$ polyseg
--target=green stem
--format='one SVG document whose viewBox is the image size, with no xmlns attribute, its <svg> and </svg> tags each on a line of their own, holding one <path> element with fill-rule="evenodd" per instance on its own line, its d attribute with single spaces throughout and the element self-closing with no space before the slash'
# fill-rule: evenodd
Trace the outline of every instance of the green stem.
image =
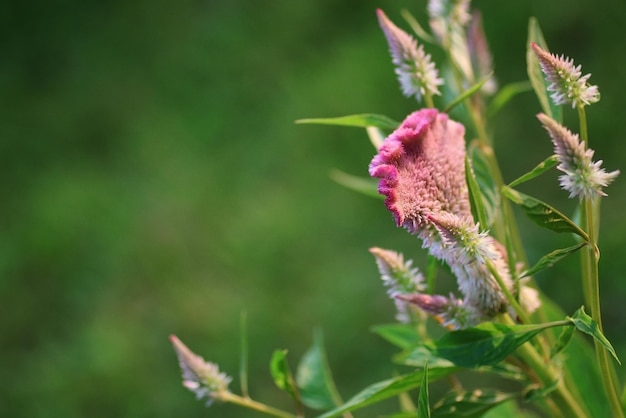
<svg viewBox="0 0 626 418">
<path fill-rule="evenodd" d="M 589 235 L 589 244 L 583 250 L 581 254 L 581 263 L 583 279 L 583 288 L 586 305 L 590 308 L 591 316 L 598 325 L 599 330 L 603 332 L 599 288 L 598 262 L 599 257 L 596 221 L 599 219 L 599 214 L 592 198 L 584 197 L 581 203 L 581 227 Z M 616 380 L 614 370 L 608 353 L 600 343 L 594 339 L 595 352 L 602 381 L 612 411 L 613 417 L 620 418 L 624 417 L 619 394 L 619 384 Z M 578 110 L 581 140 L 588 146 L 587 122 L 584 107 L 579 105 Z"/>
<path fill-rule="evenodd" d="M 557 387 L 551 396 L 565 417 L 574 417 L 585 418 L 589 416 L 572 395 L 562 379 L 559 371 L 552 364 L 547 364 L 531 343 L 527 342 L 518 348 L 517 352 L 531 368 L 544 386 L 548 386 L 558 380 Z M 506 325 L 512 325 L 516 323 L 507 315 L 502 315 L 499 317 Z"/>
<path fill-rule="evenodd" d="M 229 402 L 245 407 L 252 409 L 265 414 L 281 418 L 297 418 L 297 416 L 293 414 L 274 408 L 259 402 L 255 401 L 250 398 L 237 395 L 230 392 L 221 392 L 216 398 L 220 400 L 225 402 Z"/>
</svg>

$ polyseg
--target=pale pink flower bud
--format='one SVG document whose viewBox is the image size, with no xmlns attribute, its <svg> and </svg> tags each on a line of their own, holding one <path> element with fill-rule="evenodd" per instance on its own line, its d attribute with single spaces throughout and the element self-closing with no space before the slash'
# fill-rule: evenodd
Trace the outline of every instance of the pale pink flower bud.
<svg viewBox="0 0 626 418">
<path fill-rule="evenodd" d="M 170 339 L 178 357 L 183 377 L 183 386 L 190 390 L 196 394 L 197 399 L 207 397 L 207 406 L 211 405 L 215 399 L 219 400 L 221 395 L 228 392 L 228 386 L 232 378 L 219 371 L 219 367 L 215 364 L 210 362 L 206 362 L 203 358 L 195 354 L 175 336 L 171 334 Z"/>
<path fill-rule="evenodd" d="M 397 298 L 416 305 L 423 311 L 428 313 L 444 327 L 455 330 L 462 329 L 476 325 L 481 322 L 484 318 L 480 311 L 474 307 L 465 303 L 463 301 L 456 298 L 451 293 L 449 298 L 439 295 L 417 294 L 411 294 L 409 295 L 399 295 Z"/>
<path fill-rule="evenodd" d="M 538 59 L 543 72 L 546 76 L 546 80 L 550 83 L 547 90 L 553 92 L 551 96 L 555 104 L 559 105 L 564 104 L 571 104 L 572 108 L 591 104 L 600 101 L 600 94 L 597 86 L 586 83 L 592 74 L 582 75 L 581 66 L 574 66 L 573 60 L 562 55 L 559 57 L 546 51 L 534 42 L 531 45 Z"/>
<path fill-rule="evenodd" d="M 374 247 L 369 250 L 375 257 L 377 265 L 388 294 L 395 302 L 397 310 L 396 320 L 407 324 L 412 319 L 406 302 L 395 296 L 409 294 L 424 291 L 425 287 L 424 279 L 418 268 L 412 266 L 412 260 L 405 261 L 402 254 L 389 250 Z"/>
<path fill-rule="evenodd" d="M 592 161 L 594 151 L 586 148 L 585 144 L 579 140 L 579 136 L 575 134 L 545 114 L 541 113 L 537 116 L 551 137 L 559 163 L 557 168 L 564 173 L 559 179 L 562 188 L 570 193 L 568 197 L 590 198 L 607 195 L 601 189 L 607 186 L 619 175 L 619 170 L 608 173 L 601 167 L 602 161 Z"/>
<path fill-rule="evenodd" d="M 443 84 L 443 80 L 438 77 L 438 72 L 429 55 L 425 53 L 422 45 L 418 45 L 415 39 L 392 23 L 382 10 L 378 9 L 377 12 L 379 23 L 386 37 L 389 46 L 393 64 L 396 66 L 395 71 L 398 77 L 403 94 L 407 97 L 415 96 L 418 101 L 427 94 L 434 95 L 441 95 L 437 87 Z"/>
</svg>

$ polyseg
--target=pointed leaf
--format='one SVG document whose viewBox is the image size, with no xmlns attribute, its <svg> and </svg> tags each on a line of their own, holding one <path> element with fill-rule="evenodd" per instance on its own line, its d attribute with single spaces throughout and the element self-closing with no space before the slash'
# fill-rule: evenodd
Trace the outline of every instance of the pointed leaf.
<svg viewBox="0 0 626 418">
<path fill-rule="evenodd" d="M 323 338 L 321 332 L 316 332 L 314 338 L 314 343 L 304 355 L 299 363 L 296 374 L 296 380 L 300 395 L 303 404 L 313 409 L 329 409 L 342 403 L 341 399 L 335 386 L 327 359 L 323 344 Z"/>
<path fill-rule="evenodd" d="M 403 349 L 410 349 L 416 347 L 421 340 L 421 338 L 418 333 L 415 326 L 397 323 L 395 324 L 376 325 L 371 328 L 372 332 L 378 335 L 392 344 Z"/>
<path fill-rule="evenodd" d="M 330 171 L 329 176 L 337 183 L 347 188 L 370 197 L 375 197 L 384 200 L 385 196 L 378 193 L 378 181 L 374 179 L 355 176 L 344 172 L 340 170 L 335 169 Z"/>
<path fill-rule="evenodd" d="M 423 41 L 431 43 L 435 43 L 436 41 L 432 36 L 425 31 L 414 16 L 410 12 L 405 9 L 404 8 L 401 12 L 402 17 L 407 21 L 417 36 Z"/>
<path fill-rule="evenodd" d="M 383 143 L 385 139 L 385 135 L 384 134 L 380 128 L 372 126 L 369 126 L 365 128 L 370 141 L 374 147 L 378 150 Z"/>
<path fill-rule="evenodd" d="M 487 216 L 485 207 L 478 183 L 474 174 L 469 155 L 466 154 L 465 161 L 465 168 L 466 182 L 468 188 L 472 217 L 479 222 L 482 231 L 489 229 L 489 225 L 487 220 Z"/>
<path fill-rule="evenodd" d="M 561 333 L 558 338 L 557 342 L 555 346 L 551 348 L 550 356 L 551 360 L 553 358 L 565 350 L 565 349 L 570 343 L 575 332 L 576 328 L 574 327 L 564 327 Z"/>
<path fill-rule="evenodd" d="M 576 234 L 580 236 L 586 241 L 588 241 L 588 235 L 570 219 L 560 212 L 546 203 L 517 191 L 504 185 L 502 192 L 513 202 L 523 208 L 527 216 L 537 224 L 548 229 L 558 232 L 566 232 Z"/>
<path fill-rule="evenodd" d="M 423 370 L 418 370 L 409 374 L 396 377 L 373 384 L 364 389 L 349 400 L 343 405 L 317 417 L 319 418 L 327 418 L 336 417 L 346 412 L 352 411 L 397 395 L 404 392 L 414 389 L 420 386 L 423 378 Z M 429 374 L 429 382 L 446 376 L 451 373 L 450 369 L 433 369 Z"/>
<path fill-rule="evenodd" d="M 520 346 L 529 340 L 538 333 L 547 328 L 566 325 L 566 321 L 529 325 L 507 325 L 490 322 L 482 323 L 475 327 L 446 333 L 441 339 L 423 345 L 437 356 L 448 360 L 460 367 L 473 368 L 484 365 L 495 365 L 511 354 Z"/>
<path fill-rule="evenodd" d="M 560 379 L 557 379 L 552 382 L 546 386 L 539 386 L 535 384 L 525 389 L 523 393 L 523 398 L 525 402 L 533 402 L 545 398 L 557 389 Z M 567 329 L 575 329 L 572 327 L 567 327 Z"/>
<path fill-rule="evenodd" d="M 545 160 L 539 164 L 529 172 L 521 176 L 509 184 L 508 187 L 513 187 L 523 183 L 532 179 L 536 177 L 558 164 L 558 159 L 556 155 L 552 155 Z"/>
<path fill-rule="evenodd" d="M 295 122 L 299 124 L 318 124 L 343 126 L 364 127 L 369 127 L 371 126 L 383 129 L 388 129 L 392 130 L 397 128 L 400 124 L 400 123 L 386 116 L 377 114 L 356 114 L 346 116 L 330 118 L 309 118 L 296 120 Z"/>
<path fill-rule="evenodd" d="M 493 71 L 486 76 L 481 80 L 462 93 L 445 107 L 443 111 L 445 113 L 449 113 L 453 108 L 462 103 L 468 98 L 480 90 L 485 83 L 493 76 Z"/>
<path fill-rule="evenodd" d="M 545 113 L 553 119 L 560 123 L 562 119 L 562 111 L 560 106 L 555 104 L 548 95 L 547 88 L 548 84 L 542 71 L 538 60 L 531 46 L 533 42 L 540 46 L 544 51 L 549 51 L 538 22 L 536 18 L 531 17 L 529 21 L 528 30 L 527 50 L 526 54 L 527 62 L 527 70 L 530 82 L 536 94 L 544 113 Z"/>
<path fill-rule="evenodd" d="M 538 272 L 551 267 L 555 264 L 562 259 L 575 252 L 587 244 L 584 242 L 567 248 L 555 250 L 544 256 L 531 268 L 522 274 L 520 277 L 521 278 L 534 275 Z"/>
<path fill-rule="evenodd" d="M 488 106 L 487 113 L 489 117 L 493 117 L 502 108 L 514 97 L 519 94 L 526 92 L 532 89 L 531 84 L 527 81 L 517 82 L 508 84 L 502 87 L 491 101 Z"/>
<path fill-rule="evenodd" d="M 486 228 L 491 228 L 499 210 L 500 200 L 499 191 L 494 179 L 486 153 L 493 151 L 476 141 L 472 141 L 468 149 L 468 153 L 471 159 L 471 166 L 477 183 L 480 189 L 480 193 L 485 211 L 487 224 L 482 227 Z"/>
<path fill-rule="evenodd" d="M 271 374 L 277 387 L 284 390 L 297 400 L 298 396 L 297 389 L 286 359 L 287 350 L 276 350 L 271 358 L 270 367 Z"/>
<path fill-rule="evenodd" d="M 441 263 L 438 259 L 433 256 L 429 254 L 427 258 L 426 276 L 427 292 L 429 294 L 433 294 L 435 288 L 435 284 L 439 267 Z"/>
<path fill-rule="evenodd" d="M 599 329 L 597 322 L 584 312 L 584 307 L 582 307 L 575 312 L 573 316 L 568 318 L 576 327 L 578 330 L 591 336 L 608 350 L 618 363 L 621 364 L 612 345 Z"/>
<path fill-rule="evenodd" d="M 428 362 L 430 369 L 439 368 L 453 368 L 458 369 L 453 363 L 448 360 L 435 356 L 431 351 L 422 345 L 416 347 L 409 352 L 405 352 L 398 354 L 393 357 L 394 362 L 405 365 L 415 367 L 421 367 L 426 362 Z"/>
<path fill-rule="evenodd" d="M 421 418 L 430 418 L 431 414 L 430 413 L 429 397 L 428 386 L 428 360 L 424 364 L 423 372 L 423 376 L 421 384 L 419 397 L 418 400 L 418 416 Z"/>
<path fill-rule="evenodd" d="M 451 392 L 434 406 L 432 413 L 432 418 L 447 418 L 445 417 L 456 418 L 460 417 L 469 418 L 477 418 L 481 417 L 489 410 L 516 397 L 516 393 L 507 393 L 491 390 L 475 390 L 471 392 L 460 393 L 456 392 Z"/>
</svg>

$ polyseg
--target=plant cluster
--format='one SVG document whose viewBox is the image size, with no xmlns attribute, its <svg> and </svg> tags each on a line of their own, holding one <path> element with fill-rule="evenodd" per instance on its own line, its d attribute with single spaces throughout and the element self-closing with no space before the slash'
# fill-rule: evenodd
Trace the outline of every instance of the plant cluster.
<svg viewBox="0 0 626 418">
<path fill-rule="evenodd" d="M 364 127 L 376 151 L 369 167 L 370 180 L 342 174 L 337 179 L 351 189 L 382 197 L 396 224 L 414 235 L 428 253 L 428 265 L 418 266 L 397 251 L 375 247 L 370 249 L 387 292 L 397 307 L 397 324 L 374 327 L 375 332 L 400 349 L 392 361 L 411 368 L 409 372 L 373 384 L 344 402 L 335 386 L 319 334 L 293 374 L 288 366 L 285 351 L 276 351 L 271 361 L 271 372 L 277 386 L 295 398 L 295 413 L 275 409 L 249 398 L 246 376 L 247 348 L 243 344 L 242 395 L 236 395 L 228 388 L 231 378 L 189 350 L 176 336 L 171 338 L 183 371 L 184 386 L 209 401 L 233 402 L 277 417 L 303 417 L 308 409 L 323 411 L 318 418 L 349 417 L 355 410 L 392 397 L 399 397 L 398 409 L 388 412 L 392 417 L 478 417 L 487 414 L 525 416 L 524 409 L 556 417 L 624 416 L 620 384 L 613 367 L 620 361 L 608 340 L 603 336 L 599 294 L 598 249 L 599 202 L 606 194 L 604 190 L 618 175 L 619 171 L 606 172 L 590 147 L 585 109 L 600 100 L 599 90 L 570 58 L 550 53 L 535 19 L 530 19 L 527 50 L 528 83 L 515 83 L 498 89 L 493 73 L 492 61 L 479 13 L 470 11 L 470 0 L 430 0 L 428 4 L 429 32 L 409 12 L 403 15 L 415 34 L 410 34 L 393 23 L 381 9 L 377 11 L 378 22 L 385 35 L 402 94 L 416 99 L 420 107 L 400 123 L 379 114 L 363 114 L 327 119 L 305 119 L 298 122 Z M 490 119 L 514 94 L 533 89 L 542 107 L 536 122 L 545 128 L 554 153 L 512 182 L 504 183 L 487 126 Z M 538 287 L 532 276 L 575 254 L 580 258 L 584 306 L 568 316 Z M 571 246 L 554 250 L 531 265 L 526 257 L 513 213 L 517 206 L 540 227 L 571 235 Z M 548 203 L 518 191 L 516 187 L 554 169 L 560 170 L 559 186 L 578 202 L 578 214 L 570 218 Z M 515 381 L 522 390 L 512 393 L 488 388 L 465 389 L 456 375 L 462 369 Z M 437 271 L 446 269 L 456 280 L 457 293 L 437 294 Z M 451 392 L 440 400 L 429 399 L 428 383 L 447 378 Z M 562 124 L 563 104 L 577 112 L 578 134 Z M 426 49 L 441 48 L 446 61 L 435 63 Z M 584 392 L 583 383 L 604 388 L 597 396 Z M 577 332 L 591 335 L 594 346 L 576 336 Z M 433 324 L 441 328 L 440 337 L 433 337 Z M 596 362 L 588 363 L 585 358 L 594 351 Z M 453 121 L 452 109 L 463 121 Z M 476 137 L 468 142 L 468 131 Z"/>
</svg>

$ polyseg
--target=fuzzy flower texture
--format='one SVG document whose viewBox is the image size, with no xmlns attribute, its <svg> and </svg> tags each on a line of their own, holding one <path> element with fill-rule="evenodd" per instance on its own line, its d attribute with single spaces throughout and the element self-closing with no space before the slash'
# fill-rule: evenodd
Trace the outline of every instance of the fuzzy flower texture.
<svg viewBox="0 0 626 418">
<path fill-rule="evenodd" d="M 513 285 L 504 250 L 488 233 L 482 231 L 472 218 L 465 176 L 465 145 L 463 125 L 448 119 L 447 115 L 434 109 L 423 109 L 409 115 L 397 130 L 387 137 L 370 164 L 369 171 L 371 176 L 380 179 L 379 192 L 386 196 L 385 204 L 393 215 L 398 226 L 403 226 L 410 232 L 417 235 L 432 256 L 447 263 L 456 277 L 459 290 L 464 296 L 462 301 L 441 297 L 434 301 L 424 297 L 413 297 L 401 296 L 403 300 L 414 303 L 427 312 L 441 316 L 447 312 L 445 319 L 452 328 L 461 328 L 473 325 L 508 309 L 508 302 L 498 283 L 500 281 L 512 292 Z M 462 312 L 465 320 L 454 322 L 449 316 L 451 312 Z"/>
<path fill-rule="evenodd" d="M 569 198 L 577 197 L 581 199 L 607 195 L 601 189 L 612 182 L 619 174 L 619 170 L 608 173 L 601 167 L 602 160 L 593 162 L 594 151 L 585 147 L 584 143 L 580 140 L 578 135 L 574 134 L 566 128 L 545 114 L 540 113 L 537 117 L 551 137 L 559 164 L 557 168 L 564 173 L 559 178 L 561 187 L 570 193 Z"/>
<path fill-rule="evenodd" d="M 530 44 L 538 59 L 543 72 L 546 76 L 546 80 L 550 83 L 547 90 L 553 92 L 551 96 L 555 104 L 559 105 L 566 104 L 571 104 L 572 108 L 587 105 L 598 102 L 600 98 L 600 94 L 597 86 L 586 83 L 592 74 L 582 75 L 581 66 L 574 66 L 573 60 L 565 57 L 562 55 L 559 57 L 548 52 L 535 43 Z"/>
</svg>

